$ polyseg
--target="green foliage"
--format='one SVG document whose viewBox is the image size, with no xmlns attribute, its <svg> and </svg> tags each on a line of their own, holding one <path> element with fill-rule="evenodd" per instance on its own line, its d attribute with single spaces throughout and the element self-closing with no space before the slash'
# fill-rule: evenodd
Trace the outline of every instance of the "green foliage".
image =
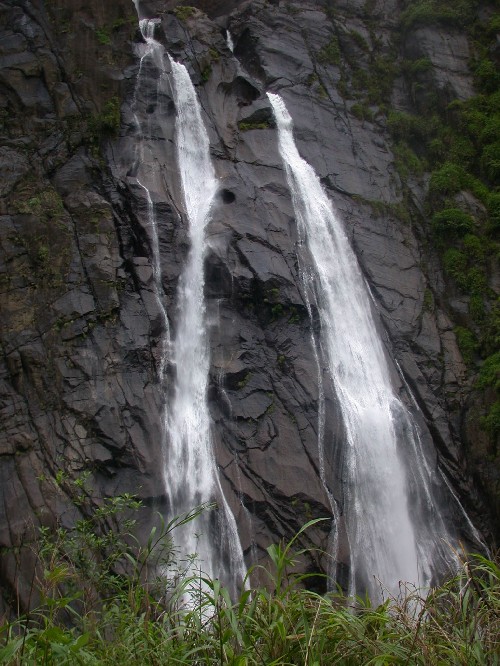
<svg viewBox="0 0 500 666">
<path fill-rule="evenodd" d="M 429 125 L 428 121 L 419 116 L 397 111 L 391 110 L 388 115 L 387 122 L 388 128 L 393 138 L 397 141 L 421 142 L 425 140 L 429 132 Z"/>
<path fill-rule="evenodd" d="M 460 286 L 464 287 L 465 285 L 464 277 L 467 266 L 467 258 L 464 253 L 456 248 L 448 248 L 443 257 L 443 263 L 445 270 L 449 276 L 453 278 Z"/>
<path fill-rule="evenodd" d="M 395 158 L 395 165 L 398 172 L 403 180 L 407 179 L 409 175 L 420 175 L 424 172 L 424 167 L 422 162 L 409 145 L 405 141 L 400 141 L 394 145 L 393 150 Z"/>
<path fill-rule="evenodd" d="M 500 85 L 500 73 L 497 66 L 489 58 L 485 58 L 478 63 L 474 71 L 475 78 L 477 87 L 483 92 L 490 93 L 497 91 Z"/>
<path fill-rule="evenodd" d="M 26 200 L 17 200 L 14 205 L 19 213 L 30 214 L 43 221 L 47 221 L 51 220 L 56 221 L 60 220 L 64 214 L 64 208 L 62 200 L 57 191 L 50 186 L 44 190 L 38 192 L 33 196 Z"/>
<path fill-rule="evenodd" d="M 120 102 L 118 97 L 113 97 L 105 103 L 104 107 L 101 113 L 91 116 L 87 122 L 89 138 L 89 142 L 93 149 L 97 149 L 103 139 L 113 137 L 119 133 L 121 116 L 120 113 Z"/>
<path fill-rule="evenodd" d="M 478 346 L 476 338 L 471 330 L 459 326 L 454 329 L 458 345 L 464 361 L 467 365 L 471 365 L 477 352 Z"/>
<path fill-rule="evenodd" d="M 445 162 L 441 167 L 432 173 L 429 186 L 431 193 L 436 193 L 448 195 L 452 195 L 458 193 L 465 185 L 467 181 L 466 173 L 460 165 L 450 162 Z"/>
<path fill-rule="evenodd" d="M 412 78 L 417 76 L 420 74 L 427 72 L 433 68 L 433 64 L 431 60 L 426 57 L 413 60 L 407 60 L 403 62 L 403 70 L 408 76 Z"/>
<path fill-rule="evenodd" d="M 339 65 L 341 56 L 339 43 L 337 37 L 333 36 L 328 43 L 319 50 L 317 54 L 317 61 L 325 65 L 328 64 L 335 65 Z"/>
<path fill-rule="evenodd" d="M 191 6 L 186 6 L 180 5 L 174 8 L 174 12 L 175 16 L 181 21 L 185 21 L 193 16 L 196 12 L 196 8 Z"/>
<path fill-rule="evenodd" d="M 500 352 L 496 352 L 485 359 L 480 371 L 476 384 L 477 388 L 484 390 L 491 387 L 500 392 Z"/>
<path fill-rule="evenodd" d="M 242 121 L 238 122 L 238 127 L 240 131 L 244 131 L 257 130 L 267 129 L 271 127 L 270 121 L 266 120 L 260 121 Z"/>
<path fill-rule="evenodd" d="M 493 437 L 496 437 L 500 432 L 500 401 L 496 401 L 489 410 L 486 416 L 482 417 L 481 423 L 482 427 Z"/>
<path fill-rule="evenodd" d="M 365 38 L 360 33 L 355 30 L 350 30 L 349 35 L 354 43 L 359 47 L 362 51 L 367 52 L 369 51 L 369 47 L 367 42 Z"/>
<path fill-rule="evenodd" d="M 474 17 L 474 13 L 477 2 L 473 0 L 411 0 L 406 4 L 408 5 L 401 15 L 401 28 L 406 31 L 419 26 L 440 23 L 445 25 L 460 26 L 466 26 Z"/>
<path fill-rule="evenodd" d="M 495 192 L 490 194 L 487 199 L 487 206 L 489 218 L 492 229 L 500 229 L 500 192 Z"/>
<path fill-rule="evenodd" d="M 363 121 L 365 120 L 371 122 L 373 121 L 373 113 L 368 105 L 360 103 L 356 103 L 351 106 L 350 111 L 356 118 Z"/>
<path fill-rule="evenodd" d="M 237 387 L 238 389 L 242 389 L 247 385 L 250 380 L 252 376 L 252 372 L 247 372 L 242 380 L 237 383 Z"/>
<path fill-rule="evenodd" d="M 500 140 L 485 146 L 481 155 L 481 165 L 485 178 L 492 182 L 500 182 Z"/>
<path fill-rule="evenodd" d="M 104 27 L 100 27 L 95 29 L 95 31 L 98 42 L 103 45 L 107 45 L 111 44 L 111 37 L 109 31 Z"/>
<path fill-rule="evenodd" d="M 199 510 L 152 531 L 146 544 L 140 547 L 124 525 L 118 538 L 118 549 L 126 555 L 127 573 L 116 574 L 117 559 L 97 561 L 98 582 L 105 585 L 106 595 L 89 604 L 88 585 L 76 563 L 72 532 L 43 533 L 38 551 L 40 567 L 37 582 L 43 593 L 42 607 L 13 622 L 5 621 L 0 631 L 0 662 L 6 666 L 40 664 L 47 666 L 85 664 L 136 666 L 143 664 L 215 664 L 237 666 L 354 666 L 358 664 L 398 665 L 459 664 L 470 666 L 496 663 L 500 624 L 500 570 L 495 562 L 478 555 L 464 558 L 461 570 L 443 584 L 427 592 L 402 586 L 402 595 L 375 606 L 362 599 L 348 599 L 338 592 L 319 595 L 306 589 L 310 575 L 295 573 L 296 562 L 310 552 L 303 547 L 306 531 L 320 522 L 311 519 L 291 540 L 268 546 L 269 568 L 257 567 L 249 572 L 267 580 L 265 587 L 246 588 L 234 600 L 220 581 L 200 573 L 196 577 L 172 555 L 172 532 L 199 514 Z M 136 500 L 127 495 L 103 508 L 99 520 L 82 525 L 82 548 L 95 551 L 91 528 L 106 538 L 105 522 L 113 519 Z"/>
<path fill-rule="evenodd" d="M 460 209 L 456 208 L 447 208 L 435 214 L 432 219 L 432 227 L 435 234 L 440 237 L 444 238 L 455 237 L 459 237 L 463 236 L 474 229 L 474 220 L 471 216 Z"/>
</svg>

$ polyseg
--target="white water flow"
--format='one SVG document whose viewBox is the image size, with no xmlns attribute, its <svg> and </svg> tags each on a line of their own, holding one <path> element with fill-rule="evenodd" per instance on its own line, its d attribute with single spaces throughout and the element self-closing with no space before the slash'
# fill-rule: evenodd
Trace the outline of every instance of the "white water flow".
<svg viewBox="0 0 500 666">
<path fill-rule="evenodd" d="M 181 556 L 198 555 L 191 567 L 193 573 L 201 570 L 213 577 L 220 577 L 235 593 L 241 585 L 246 573 L 235 520 L 221 488 L 212 446 L 207 396 L 209 361 L 207 329 L 205 319 L 204 282 L 205 229 L 210 217 L 210 210 L 218 185 L 210 159 L 208 137 L 202 121 L 198 100 L 187 70 L 167 56 L 164 48 L 154 37 L 155 27 L 161 23 L 161 19 L 141 19 L 139 25 L 144 40 L 134 96 L 133 113 L 138 132 L 135 171 L 137 182 L 145 192 L 155 291 L 159 306 L 164 333 L 159 366 L 159 376 L 165 395 L 165 410 L 163 416 L 164 479 L 168 501 L 168 520 L 192 511 L 195 507 L 208 502 L 218 502 L 218 511 L 203 512 L 198 518 L 175 530 L 174 539 Z M 159 227 L 151 191 L 163 191 L 165 175 L 159 162 L 163 160 L 158 148 L 158 132 L 167 140 L 170 120 L 164 101 L 174 99 L 176 111 L 175 141 L 184 212 L 189 225 L 190 250 L 178 286 L 176 314 L 177 322 L 175 340 L 171 340 L 167 313 L 164 305 L 159 240 Z M 147 66 L 149 60 L 157 70 L 156 99 L 139 100 L 144 76 L 144 90 L 148 91 Z M 167 369 L 169 365 L 175 368 L 175 377 L 167 387 Z M 139 106 L 146 105 L 146 111 L 140 114 Z M 133 1 L 139 14 L 139 0 Z"/>
<path fill-rule="evenodd" d="M 234 52 L 234 44 L 231 33 L 230 32 L 227 28 L 226 31 L 226 42 L 228 47 L 231 52 Z"/>
<path fill-rule="evenodd" d="M 221 489 L 212 445 L 210 421 L 207 399 L 209 364 L 208 338 L 205 317 L 204 280 L 205 232 L 210 216 L 210 211 L 218 185 L 210 157 L 208 136 L 202 120 L 200 107 L 193 84 L 185 67 L 169 57 L 171 69 L 172 92 L 176 108 L 176 149 L 186 217 L 189 223 L 190 248 L 184 269 L 180 277 L 177 298 L 177 325 L 172 358 L 176 372 L 175 383 L 167 417 L 168 446 L 165 470 L 166 487 L 172 515 L 182 514 L 201 504 L 216 500 L 219 504 L 218 516 L 210 512 L 187 524 L 177 536 L 177 543 L 183 553 L 198 553 L 200 568 L 212 577 L 221 577 L 236 589 L 246 573 L 235 520 Z"/>
<path fill-rule="evenodd" d="M 286 172 L 300 235 L 304 238 L 309 258 L 301 261 L 312 263 L 311 279 L 304 277 L 316 293 L 321 325 L 321 350 L 336 392 L 344 422 L 345 438 L 343 510 L 349 547 L 349 594 L 368 592 L 372 601 L 379 601 L 384 594 L 398 595 L 400 580 L 426 587 L 438 567 L 453 560 L 453 552 L 445 544 L 451 540 L 442 520 L 436 515 L 427 463 L 423 459 L 417 430 L 408 411 L 396 396 L 383 346 L 374 322 L 369 295 L 353 252 L 340 222 L 312 167 L 300 157 L 294 142 L 292 120 L 282 99 L 277 95 L 268 93 L 278 126 L 279 150 Z M 410 460 L 413 469 L 408 473 L 402 460 Z M 409 487 L 412 487 L 412 507 L 409 500 Z"/>
</svg>

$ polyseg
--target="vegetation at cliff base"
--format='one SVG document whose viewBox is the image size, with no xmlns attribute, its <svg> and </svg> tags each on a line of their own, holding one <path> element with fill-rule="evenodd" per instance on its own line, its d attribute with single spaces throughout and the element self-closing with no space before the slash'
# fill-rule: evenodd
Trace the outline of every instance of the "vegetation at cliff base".
<svg viewBox="0 0 500 666">
<path fill-rule="evenodd" d="M 174 551 L 172 536 L 176 529 L 197 516 L 202 507 L 155 530 L 143 546 L 132 535 L 136 523 L 129 513 L 140 510 L 140 504 L 128 494 L 105 501 L 99 509 L 76 523 L 74 528 L 41 529 L 36 547 L 37 564 L 33 581 L 32 597 L 40 599 L 38 607 L 17 619 L 5 620 L 0 630 L 0 664 L 95 664 L 104 665 L 183 664 L 249 666 L 396 664 L 461 664 L 465 666 L 499 663 L 500 635 L 500 569 L 496 563 L 479 555 L 464 558 L 461 570 L 446 582 L 427 593 L 402 584 L 400 596 L 373 607 L 367 599 L 350 599 L 339 592 L 321 595 L 306 589 L 308 575 L 294 574 L 294 566 L 304 549 L 295 550 L 314 520 L 305 525 L 291 541 L 268 547 L 270 569 L 254 568 L 264 585 L 244 590 L 235 601 L 218 580 L 207 577 L 202 570 L 192 575 L 197 566 L 195 557 L 184 558 Z M 123 513 L 127 517 L 119 524 L 114 521 Z"/>
</svg>

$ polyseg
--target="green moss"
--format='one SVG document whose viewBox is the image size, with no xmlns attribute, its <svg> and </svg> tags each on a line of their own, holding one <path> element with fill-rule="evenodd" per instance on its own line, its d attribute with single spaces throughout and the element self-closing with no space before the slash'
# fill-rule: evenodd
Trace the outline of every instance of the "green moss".
<svg viewBox="0 0 500 666">
<path fill-rule="evenodd" d="M 242 389 L 247 385 L 250 380 L 252 376 L 252 372 L 247 372 L 243 379 L 242 380 L 238 382 L 237 387 L 238 389 Z"/>
<path fill-rule="evenodd" d="M 96 28 L 95 32 L 98 42 L 102 45 L 107 45 L 111 44 L 111 37 L 109 32 L 107 28 L 103 27 Z"/>
<path fill-rule="evenodd" d="M 120 100 L 115 96 L 105 103 L 104 107 L 101 113 L 93 115 L 89 118 L 87 123 L 89 132 L 90 141 L 92 145 L 97 146 L 103 138 L 116 136 L 119 130 L 121 117 L 120 112 Z"/>
<path fill-rule="evenodd" d="M 220 55 L 218 51 L 214 48 L 211 47 L 209 50 L 209 54 L 211 59 L 216 62 L 220 59 Z"/>
<path fill-rule="evenodd" d="M 337 37 L 333 36 L 328 43 L 319 50 L 317 54 L 317 59 L 319 63 L 325 64 L 329 64 L 336 65 L 340 64 L 340 60 L 341 56 L 339 43 Z"/>
<path fill-rule="evenodd" d="M 13 203 L 19 213 L 31 214 L 43 221 L 53 220 L 57 221 L 61 219 L 64 214 L 64 208 L 62 200 L 60 196 L 55 189 L 49 187 L 44 190 L 38 192 L 26 200 L 18 200 Z"/>
<path fill-rule="evenodd" d="M 355 30 L 350 30 L 349 35 L 352 40 L 362 51 L 367 52 L 369 51 L 369 46 L 365 38 L 360 33 Z"/>
<path fill-rule="evenodd" d="M 238 127 L 240 131 L 260 130 L 267 129 L 271 127 L 270 123 L 267 119 L 263 121 L 242 121 L 238 122 Z"/>
<path fill-rule="evenodd" d="M 360 103 L 356 103 L 351 106 L 350 111 L 355 117 L 362 121 L 366 120 L 372 123 L 373 119 L 373 113 L 368 105 Z"/>
<path fill-rule="evenodd" d="M 174 9 L 174 13 L 177 18 L 182 21 L 185 21 L 193 16 L 196 12 L 196 8 L 191 6 L 187 6 L 179 5 Z"/>
</svg>

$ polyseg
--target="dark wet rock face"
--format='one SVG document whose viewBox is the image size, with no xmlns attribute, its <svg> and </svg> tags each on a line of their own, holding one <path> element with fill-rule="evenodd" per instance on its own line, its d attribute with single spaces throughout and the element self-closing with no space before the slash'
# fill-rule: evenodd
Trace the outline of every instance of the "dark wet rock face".
<svg viewBox="0 0 500 666">
<path fill-rule="evenodd" d="M 248 563 L 261 558 L 268 543 L 290 536 L 311 517 L 331 517 L 331 508 L 319 474 L 318 429 L 318 370 L 311 338 L 320 325 L 317 311 L 309 317 L 297 265 L 297 231 L 266 90 L 281 94 L 294 120 L 298 150 L 317 172 L 342 219 L 372 293 L 387 351 L 399 363 L 401 395 L 409 386 L 419 407 L 422 436 L 477 526 L 490 537 L 491 524 L 463 461 L 462 430 L 468 391 L 466 373 L 444 300 L 444 285 L 436 257 L 425 242 L 422 216 L 424 193 L 416 184 L 405 202 L 383 113 L 360 119 L 349 97 L 338 93 L 344 77 L 340 64 L 356 60 L 361 71 L 369 69 L 366 47 L 391 57 L 398 3 L 377 1 L 369 18 L 362 3 L 336 3 L 335 20 L 320 3 L 218 3 L 181 18 L 166 2 L 142 2 L 141 13 L 162 18 L 155 36 L 188 67 L 201 101 L 220 187 L 207 233 L 206 293 L 211 355 L 209 398 L 215 449 L 223 487 L 234 513 Z M 176 170 L 174 139 L 175 109 L 166 92 L 158 99 L 158 70 L 145 61 L 144 87 L 136 92 L 138 30 L 133 2 L 88 3 L 13 0 L 0 5 L 0 124 L 1 359 L 0 364 L 0 549 L 0 580 L 5 605 L 11 603 L 18 579 L 22 603 L 28 604 L 30 556 L 28 545 L 39 525 L 71 524 L 77 514 L 71 500 L 73 480 L 89 470 L 94 500 L 121 492 L 137 493 L 149 507 L 162 504 L 161 421 L 163 399 L 156 375 L 163 330 L 151 265 L 151 239 L 145 195 L 136 178 L 137 122 L 148 124 L 150 157 L 160 173 L 151 192 L 158 218 L 165 304 L 175 336 L 175 291 L 187 250 L 186 223 Z M 428 58 L 435 64 L 432 85 L 447 99 L 468 97 L 472 90 L 463 35 L 429 27 L 416 30 L 405 42 L 401 57 Z M 328 492 L 340 498 L 342 428 L 332 387 L 325 383 Z M 405 110 L 422 102 L 396 78 L 390 90 L 395 107 Z M 330 524 L 322 522 L 310 536 L 315 545 L 326 548 Z M 225 30 L 230 29 L 235 46 L 233 55 L 225 43 Z M 310 570 L 326 570 L 325 561 L 305 562 Z M 377 44 L 368 28 L 376 20 Z"/>
</svg>

